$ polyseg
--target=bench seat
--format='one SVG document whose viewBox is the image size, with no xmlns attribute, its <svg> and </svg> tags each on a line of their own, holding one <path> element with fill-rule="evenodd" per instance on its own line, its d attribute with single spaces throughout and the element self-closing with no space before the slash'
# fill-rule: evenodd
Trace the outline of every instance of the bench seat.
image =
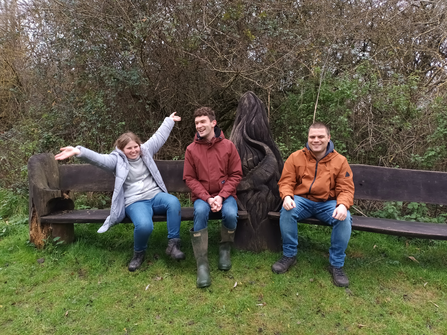
<svg viewBox="0 0 447 335">
<path fill-rule="evenodd" d="M 352 224 L 352 229 L 355 230 L 401 236 L 442 240 L 447 240 L 447 224 L 443 224 L 420 222 L 413 222 L 396 220 L 379 218 L 356 216 L 352 216 L 353 221 Z M 300 223 L 303 223 L 319 225 L 326 225 L 326 224 L 314 218 L 310 218 L 305 220 L 301 220 Z M 269 212 L 268 215 L 270 219 L 279 221 L 280 213 L 278 212 Z"/>
<path fill-rule="evenodd" d="M 87 210 L 77 210 L 56 212 L 49 215 L 43 216 L 41 218 L 41 223 L 56 224 L 83 223 L 103 223 L 111 211 L 108 209 L 89 209 Z M 183 207 L 181 210 L 181 220 L 184 221 L 193 220 L 194 214 L 194 207 Z M 165 222 L 167 217 L 163 215 L 153 215 L 153 222 Z M 221 213 L 210 212 L 210 219 L 212 220 L 221 219 Z M 249 214 L 245 211 L 238 211 L 239 219 L 246 219 Z M 121 223 L 131 223 L 130 219 L 126 217 Z"/>
</svg>

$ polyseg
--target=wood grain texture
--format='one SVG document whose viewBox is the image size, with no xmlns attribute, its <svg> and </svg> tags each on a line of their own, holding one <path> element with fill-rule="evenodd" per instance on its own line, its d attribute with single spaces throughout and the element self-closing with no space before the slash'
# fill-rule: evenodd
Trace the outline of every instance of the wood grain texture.
<svg viewBox="0 0 447 335">
<path fill-rule="evenodd" d="M 51 236 L 52 230 L 51 226 L 40 221 L 42 216 L 58 210 L 73 209 L 74 205 L 72 199 L 65 199 L 59 187 L 59 172 L 57 163 L 52 154 L 46 153 L 42 154 L 34 155 L 29 159 L 28 164 L 29 198 L 29 234 L 30 242 L 34 243 L 39 248 L 44 247 L 44 240 Z"/>
</svg>

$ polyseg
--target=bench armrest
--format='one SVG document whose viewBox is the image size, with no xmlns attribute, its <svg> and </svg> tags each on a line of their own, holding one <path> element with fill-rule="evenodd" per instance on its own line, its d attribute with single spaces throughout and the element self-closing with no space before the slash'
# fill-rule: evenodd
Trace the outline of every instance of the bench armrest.
<svg viewBox="0 0 447 335">
<path fill-rule="evenodd" d="M 53 154 L 49 153 L 42 153 L 44 154 L 33 155 L 28 162 L 29 197 L 29 207 L 30 223 L 33 213 L 39 217 L 50 213 L 61 207 L 57 204 L 62 201 L 67 209 L 73 207 L 71 203 L 64 198 L 62 192 L 59 187 L 59 168 Z"/>
</svg>

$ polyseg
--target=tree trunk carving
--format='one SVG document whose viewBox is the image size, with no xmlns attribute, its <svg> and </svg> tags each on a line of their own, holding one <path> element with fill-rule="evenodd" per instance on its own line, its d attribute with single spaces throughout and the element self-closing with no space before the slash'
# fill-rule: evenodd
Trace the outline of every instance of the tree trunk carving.
<svg viewBox="0 0 447 335">
<path fill-rule="evenodd" d="M 258 252 L 264 250 L 281 251 L 281 238 L 278 224 L 270 221 L 268 217 L 268 211 L 278 211 L 281 205 L 277 182 L 280 178 L 284 163 L 279 151 L 272 137 L 265 108 L 259 98 L 252 92 L 246 92 L 240 100 L 237 110 L 236 118 L 230 138 L 235 145 L 240 155 L 242 164 L 243 178 L 237 190 L 238 202 L 239 207 L 247 211 L 249 215 L 248 220 L 239 220 L 235 238 L 236 248 Z"/>
</svg>

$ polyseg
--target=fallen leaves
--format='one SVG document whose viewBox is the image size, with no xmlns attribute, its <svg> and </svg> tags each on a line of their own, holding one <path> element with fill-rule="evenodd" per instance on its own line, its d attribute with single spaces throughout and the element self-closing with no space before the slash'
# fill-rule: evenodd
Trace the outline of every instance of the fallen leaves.
<svg viewBox="0 0 447 335">
<path fill-rule="evenodd" d="M 416 260 L 413 256 L 409 256 L 408 258 L 417 263 L 418 263 L 420 262 Z"/>
<path fill-rule="evenodd" d="M 67 310 L 64 315 L 66 318 L 69 314 L 69 312 L 76 312 L 76 310 Z"/>
</svg>

